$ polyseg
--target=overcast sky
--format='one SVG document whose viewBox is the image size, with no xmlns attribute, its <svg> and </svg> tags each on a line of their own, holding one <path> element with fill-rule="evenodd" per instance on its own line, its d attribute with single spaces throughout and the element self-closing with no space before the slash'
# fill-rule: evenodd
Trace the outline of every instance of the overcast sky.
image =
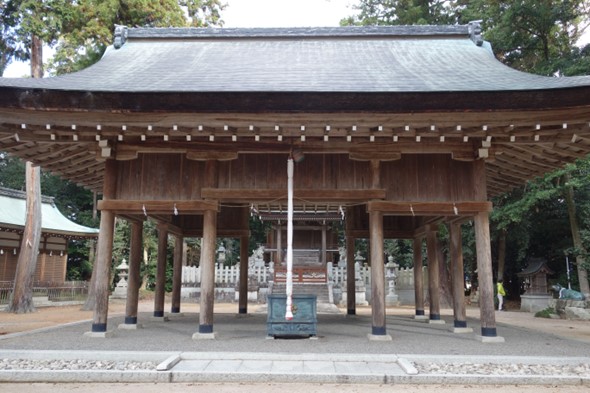
<svg viewBox="0 0 590 393">
<path fill-rule="evenodd" d="M 226 27 L 283 27 L 338 26 L 341 19 L 354 13 L 348 5 L 358 3 L 353 0 L 225 0 L 228 6 L 223 13 L 223 18 Z"/>
</svg>

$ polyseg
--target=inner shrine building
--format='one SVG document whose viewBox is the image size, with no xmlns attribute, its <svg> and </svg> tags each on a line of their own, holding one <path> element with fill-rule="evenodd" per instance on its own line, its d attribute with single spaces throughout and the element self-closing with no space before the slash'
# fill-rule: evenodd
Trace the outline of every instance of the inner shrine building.
<svg viewBox="0 0 590 393">
<path fill-rule="evenodd" d="M 496 60 L 477 23 L 457 26 L 413 26 L 257 29 L 117 28 L 114 44 L 95 65 L 74 74 L 42 79 L 0 78 L 0 149 L 102 194 L 100 230 L 95 271 L 97 299 L 91 330 L 97 336 L 106 335 L 114 220 L 116 216 L 131 221 L 130 272 L 125 325 L 137 325 L 137 301 L 142 225 L 147 216 L 159 222 L 158 274 L 153 317 L 164 317 L 164 284 L 167 236 L 172 233 L 180 244 L 184 237 L 202 237 L 200 314 L 194 338 L 215 337 L 213 313 L 216 237 L 236 237 L 242 241 L 239 313 L 247 313 L 248 219 L 252 208 L 270 215 L 287 207 L 287 160 L 294 159 L 293 192 L 295 210 L 304 214 L 344 215 L 348 269 L 354 269 L 354 238 L 369 238 L 370 246 L 372 323 L 366 328 L 370 339 L 387 339 L 383 239 L 413 239 L 415 266 L 422 266 L 422 245 L 425 238 L 429 275 L 427 284 L 416 274 L 416 318 L 440 321 L 439 280 L 436 239 L 438 225 L 444 221 L 450 228 L 454 327 L 459 331 L 467 327 L 463 297 L 462 223 L 473 221 L 476 240 L 481 329 L 476 336 L 483 341 L 500 340 L 495 323 L 489 224 L 491 198 L 590 153 L 590 77 L 543 77 L 513 70 Z M 171 313 L 180 312 L 180 258 L 176 246 Z M 355 314 L 355 275 L 347 275 L 347 313 Z M 429 287 L 428 312 L 425 316 L 424 286 Z"/>
</svg>

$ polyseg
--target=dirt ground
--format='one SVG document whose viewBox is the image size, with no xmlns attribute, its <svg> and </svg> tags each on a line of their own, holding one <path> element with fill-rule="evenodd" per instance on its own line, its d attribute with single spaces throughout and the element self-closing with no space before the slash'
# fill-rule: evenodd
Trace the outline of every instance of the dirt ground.
<svg viewBox="0 0 590 393">
<path fill-rule="evenodd" d="M 91 322 L 93 315 L 92 311 L 82 311 L 80 305 L 52 307 L 39 307 L 36 312 L 27 314 L 17 314 L 0 312 L 0 335 L 22 332 L 64 324 L 85 321 Z M 508 311 L 496 312 L 496 321 L 499 325 L 504 324 L 527 328 L 587 342 L 590 342 L 590 321 L 537 318 L 531 313 L 510 310 Z M 112 300 L 109 306 L 109 316 L 124 315 L 125 309 L 125 303 L 121 300 Z M 229 303 L 216 303 L 215 308 L 215 313 L 237 313 L 237 304 Z M 413 307 L 397 307 L 386 310 L 388 315 L 413 315 L 414 311 Z M 153 310 L 153 300 L 142 300 L 139 305 L 139 312 L 149 312 Z M 198 312 L 200 306 L 195 303 L 182 303 L 182 312 Z M 467 317 L 479 318 L 479 308 L 467 306 Z M 357 313 L 370 315 L 370 307 L 357 307 Z M 440 313 L 444 316 L 452 316 L 452 309 L 443 309 Z M 258 305 L 249 305 L 249 310 L 255 310 Z M 165 309 L 170 309 L 167 304 Z"/>
</svg>

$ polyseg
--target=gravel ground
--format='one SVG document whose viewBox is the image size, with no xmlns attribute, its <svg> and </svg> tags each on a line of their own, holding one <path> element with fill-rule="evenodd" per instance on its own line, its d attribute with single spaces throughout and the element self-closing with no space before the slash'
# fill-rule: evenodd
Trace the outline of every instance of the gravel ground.
<svg viewBox="0 0 590 393">
<path fill-rule="evenodd" d="M 140 383 L 128 384 L 102 384 L 86 383 L 44 384 L 40 383 L 28 384 L 18 384 L 8 383 L 0 385 L 2 393 L 27 393 L 31 392 L 56 393 L 70 392 L 99 393 L 109 392 L 126 393 L 161 393 L 165 389 L 179 393 L 272 393 L 280 392 L 285 393 L 294 392 L 317 393 L 379 393 L 383 392 L 392 393 L 478 393 L 485 392 L 518 393 L 579 393 L 590 392 L 590 386 L 541 386 L 505 385 L 499 386 L 487 385 L 414 385 L 322 384 L 305 384 L 295 383 L 291 384 L 257 383 L 177 383 L 172 386 L 165 387 L 161 384 Z"/>
<path fill-rule="evenodd" d="M 519 363 L 504 364 L 488 363 L 473 363 L 469 362 L 449 363 L 442 364 L 438 363 L 414 362 L 414 365 L 420 374 L 449 375 L 447 374 L 462 375 L 519 375 L 532 376 L 536 375 L 540 376 L 551 375 L 569 376 L 590 377 L 590 364 L 582 363 L 574 365 L 527 364 Z"/>
<path fill-rule="evenodd" d="M 122 371 L 149 370 L 155 370 L 158 364 L 154 362 L 115 361 L 106 361 L 70 360 L 45 360 L 23 359 L 0 359 L 0 370 L 39 370 L 43 371 L 72 370 L 118 370 Z"/>
</svg>

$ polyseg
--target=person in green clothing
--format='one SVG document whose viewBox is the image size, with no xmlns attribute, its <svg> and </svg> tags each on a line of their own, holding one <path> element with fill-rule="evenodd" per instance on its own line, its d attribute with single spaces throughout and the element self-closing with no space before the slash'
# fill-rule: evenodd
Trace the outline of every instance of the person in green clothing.
<svg viewBox="0 0 590 393">
<path fill-rule="evenodd" d="M 505 290 L 503 286 L 503 281 L 501 278 L 497 283 L 497 288 L 498 306 L 498 310 L 503 310 L 503 303 L 504 297 L 506 294 Z"/>
</svg>

